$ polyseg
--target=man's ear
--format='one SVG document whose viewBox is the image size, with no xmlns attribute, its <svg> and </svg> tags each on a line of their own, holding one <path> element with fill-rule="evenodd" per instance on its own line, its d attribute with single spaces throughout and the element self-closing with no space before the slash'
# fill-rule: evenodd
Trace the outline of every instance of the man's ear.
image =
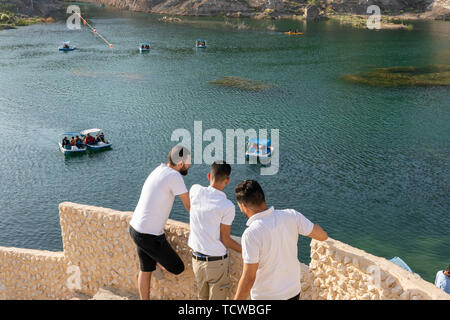
<svg viewBox="0 0 450 320">
<path fill-rule="evenodd" d="M 208 171 L 207 177 L 210 182 L 211 180 L 211 176 L 209 172 Z"/>
<path fill-rule="evenodd" d="M 225 185 L 226 185 L 230 182 L 230 178 L 228 177 L 226 180 Z"/>
<path fill-rule="evenodd" d="M 185 162 L 181 161 L 177 163 L 176 167 L 179 171 L 182 167 L 183 169 L 184 164 L 184 163 Z"/>
</svg>

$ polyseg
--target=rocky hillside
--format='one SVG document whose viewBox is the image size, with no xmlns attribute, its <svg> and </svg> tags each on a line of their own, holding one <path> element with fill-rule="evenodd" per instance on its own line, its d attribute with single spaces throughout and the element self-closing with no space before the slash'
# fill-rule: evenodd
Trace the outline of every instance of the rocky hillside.
<svg viewBox="0 0 450 320">
<path fill-rule="evenodd" d="M 325 13 L 328 9 L 328 12 L 365 14 L 368 6 L 373 4 L 377 5 L 381 8 L 382 14 L 397 14 L 409 13 L 424 14 L 424 17 L 431 18 L 450 19 L 450 0 L 291 0 L 293 1 L 285 0 L 80 0 L 82 1 L 108 5 L 123 9 L 166 14 L 179 15 L 195 15 L 199 16 L 222 15 L 252 17 L 294 15 L 303 15 L 306 6 L 310 3 L 318 4 Z"/>
<path fill-rule="evenodd" d="M 450 20 L 450 0 L 78 0 L 84 2 L 102 4 L 128 10 L 158 13 L 173 15 L 214 16 L 222 15 L 260 18 L 299 15 L 303 15 L 307 6 L 311 3 L 317 4 L 323 13 L 342 13 L 365 14 L 368 6 L 374 4 L 381 8 L 381 13 L 385 15 L 414 14 L 422 18 Z M 65 13 L 64 9 L 70 1 L 65 3 L 61 0 L 0 0 L 0 12 L 9 11 L 26 15 L 46 17 Z"/>
<path fill-rule="evenodd" d="M 62 1 L 56 0 L 0 0 L 0 12 L 4 12 L 8 11 L 17 14 L 23 14 L 29 16 L 49 17 L 64 13 L 66 5 Z"/>
</svg>

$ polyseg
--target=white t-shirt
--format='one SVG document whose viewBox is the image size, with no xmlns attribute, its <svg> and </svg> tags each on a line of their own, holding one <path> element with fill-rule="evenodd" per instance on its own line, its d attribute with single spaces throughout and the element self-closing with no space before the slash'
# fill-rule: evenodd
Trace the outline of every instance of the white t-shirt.
<svg viewBox="0 0 450 320">
<path fill-rule="evenodd" d="M 191 187 L 190 192 L 190 201 L 191 205 L 190 214 L 190 233 L 188 243 L 189 247 L 196 251 L 209 256 L 222 256 L 226 254 L 227 250 L 220 239 L 220 224 L 231 225 L 235 216 L 235 207 L 233 203 L 227 199 L 225 193 L 211 186 L 206 187 L 196 184 Z"/>
<path fill-rule="evenodd" d="M 136 231 L 147 234 L 160 235 L 164 233 L 164 228 L 172 208 L 175 196 L 188 192 L 181 174 L 177 171 L 164 164 L 162 164 L 150 173 L 143 186 L 139 201 L 136 207 L 133 215 L 130 224 Z"/>
<path fill-rule="evenodd" d="M 300 264 L 298 258 L 298 234 L 306 236 L 312 232 L 314 224 L 300 213 L 292 209 L 276 210 L 272 207 L 253 216 L 246 222 L 248 227 L 244 232 L 242 236 L 242 255 L 244 263 L 250 264 L 259 263 L 255 281 L 251 291 L 251 300 L 285 300 L 293 297 L 299 293 L 301 289 L 300 280 Z"/>
</svg>

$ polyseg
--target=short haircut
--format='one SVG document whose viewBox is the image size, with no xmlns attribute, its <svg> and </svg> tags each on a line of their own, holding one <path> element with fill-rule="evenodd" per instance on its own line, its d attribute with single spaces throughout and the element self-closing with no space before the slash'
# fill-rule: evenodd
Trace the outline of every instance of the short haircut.
<svg viewBox="0 0 450 320">
<path fill-rule="evenodd" d="M 211 174 L 212 178 L 216 181 L 222 181 L 230 177 L 231 171 L 231 166 L 224 161 L 215 161 L 215 162 L 211 164 Z"/>
<path fill-rule="evenodd" d="M 180 162 L 183 161 L 181 162 L 187 163 L 187 161 L 190 155 L 190 151 L 187 148 L 180 145 L 175 145 L 177 146 L 172 147 L 168 155 L 168 163 L 175 166 L 176 165 Z"/>
<path fill-rule="evenodd" d="M 447 272 L 450 272 L 450 265 L 448 265 L 446 269 Z"/>
<path fill-rule="evenodd" d="M 264 203 L 265 203 L 265 196 L 263 191 L 261 187 L 257 181 L 253 180 L 245 180 L 237 185 L 235 189 L 236 197 L 237 201 L 251 207 L 257 207 Z"/>
</svg>

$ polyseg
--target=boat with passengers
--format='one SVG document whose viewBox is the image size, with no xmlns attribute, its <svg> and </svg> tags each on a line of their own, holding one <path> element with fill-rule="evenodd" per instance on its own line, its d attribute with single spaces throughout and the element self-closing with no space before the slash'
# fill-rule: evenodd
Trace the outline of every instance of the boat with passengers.
<svg viewBox="0 0 450 320">
<path fill-rule="evenodd" d="M 246 159 L 256 163 L 258 159 L 260 163 L 265 165 L 270 163 L 273 151 L 273 147 L 271 145 L 271 140 L 267 139 L 251 138 L 248 143 L 246 154 Z"/>
<path fill-rule="evenodd" d="M 68 155 L 81 154 L 85 153 L 87 149 L 86 145 L 82 143 L 81 136 L 80 132 L 64 132 L 59 135 L 59 140 L 58 142 L 60 151 L 65 155 Z M 78 139 L 75 138 L 78 137 Z"/>
<path fill-rule="evenodd" d="M 111 148 L 112 144 L 107 140 L 106 140 L 102 131 L 102 129 L 94 128 L 90 129 L 87 129 L 80 132 L 80 133 L 83 138 L 84 142 L 87 146 L 88 150 L 95 151 Z"/>
<path fill-rule="evenodd" d="M 149 43 L 145 42 L 141 42 L 139 46 L 139 50 L 141 53 L 148 52 L 151 50 L 150 45 Z"/>
<path fill-rule="evenodd" d="M 59 47 L 59 51 L 68 52 L 68 51 L 72 51 L 76 49 L 76 47 L 70 46 L 70 41 L 63 41 L 61 46 Z"/>
<path fill-rule="evenodd" d="M 207 47 L 206 40 L 202 39 L 197 39 L 196 42 L 196 48 L 205 48 Z"/>
</svg>

